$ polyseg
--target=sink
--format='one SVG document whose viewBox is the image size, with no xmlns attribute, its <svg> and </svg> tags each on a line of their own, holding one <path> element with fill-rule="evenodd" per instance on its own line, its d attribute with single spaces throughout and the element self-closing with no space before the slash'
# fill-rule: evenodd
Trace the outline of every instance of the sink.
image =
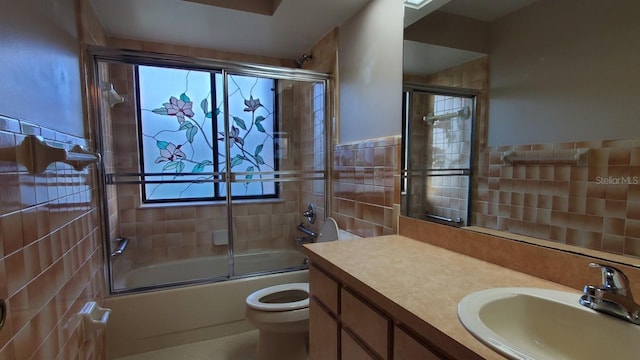
<svg viewBox="0 0 640 360">
<path fill-rule="evenodd" d="M 568 292 L 534 288 L 493 288 L 472 293 L 463 298 L 458 305 L 458 316 L 465 328 L 474 336 L 486 345 L 510 359 L 556 359 L 640 359 L 640 326 L 613 317 L 582 306 L 578 302 L 580 294 Z"/>
</svg>

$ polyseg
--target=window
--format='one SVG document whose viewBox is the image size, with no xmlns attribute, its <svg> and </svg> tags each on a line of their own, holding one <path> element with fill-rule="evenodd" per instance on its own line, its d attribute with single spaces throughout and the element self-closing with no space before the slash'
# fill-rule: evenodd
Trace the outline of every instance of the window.
<svg viewBox="0 0 640 360">
<path fill-rule="evenodd" d="M 227 75 L 228 94 L 224 94 L 224 80 L 222 72 L 214 72 L 138 65 L 136 78 L 139 106 L 140 161 L 143 174 L 143 202 L 223 200 L 226 195 L 226 184 L 222 180 L 228 163 L 236 176 L 230 187 L 233 199 L 251 198 L 272 198 L 278 196 L 276 183 L 272 181 L 255 181 L 274 178 L 272 173 L 278 169 L 276 154 L 277 133 L 275 79 L 242 75 Z M 228 100 L 228 111 L 230 125 L 226 132 L 224 128 L 225 106 L 225 95 Z M 228 137 L 231 149 L 227 155 L 225 144 Z"/>
</svg>

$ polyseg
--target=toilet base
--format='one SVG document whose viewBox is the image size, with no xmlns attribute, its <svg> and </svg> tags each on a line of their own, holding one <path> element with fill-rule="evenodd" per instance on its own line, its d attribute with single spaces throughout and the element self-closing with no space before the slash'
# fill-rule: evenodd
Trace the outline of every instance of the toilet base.
<svg viewBox="0 0 640 360">
<path fill-rule="evenodd" d="M 306 360 L 308 356 L 308 332 L 296 333 L 286 333 L 288 334 L 270 332 L 260 331 L 256 356 L 257 360 Z"/>
</svg>

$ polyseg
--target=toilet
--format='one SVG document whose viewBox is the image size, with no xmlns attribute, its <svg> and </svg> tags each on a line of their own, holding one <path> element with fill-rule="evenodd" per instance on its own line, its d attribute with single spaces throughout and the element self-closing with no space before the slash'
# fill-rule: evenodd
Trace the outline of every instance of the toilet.
<svg viewBox="0 0 640 360">
<path fill-rule="evenodd" d="M 289 283 L 264 288 L 251 293 L 246 299 L 246 317 L 259 331 L 259 336 L 257 352 L 257 360 L 307 360 L 309 321 L 309 283 Z M 331 218 L 327 218 L 318 235 L 316 242 L 334 241 L 338 240 L 339 229 L 335 220 Z"/>
</svg>

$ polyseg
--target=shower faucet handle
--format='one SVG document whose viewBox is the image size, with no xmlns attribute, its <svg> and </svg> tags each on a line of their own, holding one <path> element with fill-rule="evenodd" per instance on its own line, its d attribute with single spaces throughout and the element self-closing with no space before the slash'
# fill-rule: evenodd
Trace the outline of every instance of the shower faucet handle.
<svg viewBox="0 0 640 360">
<path fill-rule="evenodd" d="M 312 203 L 311 202 L 308 206 L 307 210 L 302 213 L 303 216 L 306 217 L 309 222 L 309 223 L 314 224 L 316 219 L 316 212 L 315 205 Z"/>
</svg>

